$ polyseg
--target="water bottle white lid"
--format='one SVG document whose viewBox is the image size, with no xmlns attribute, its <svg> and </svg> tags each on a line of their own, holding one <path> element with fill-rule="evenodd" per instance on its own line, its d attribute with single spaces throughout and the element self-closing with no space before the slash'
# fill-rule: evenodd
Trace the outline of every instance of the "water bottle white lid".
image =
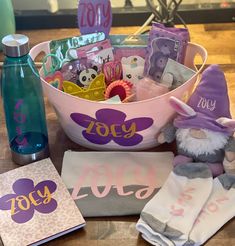
<svg viewBox="0 0 235 246">
<path fill-rule="evenodd" d="M 3 50 L 3 52 L 6 56 L 15 57 L 19 57 L 25 55 L 29 52 L 29 40 L 27 36 L 20 34 L 13 34 L 5 36 L 2 40 Z"/>
</svg>

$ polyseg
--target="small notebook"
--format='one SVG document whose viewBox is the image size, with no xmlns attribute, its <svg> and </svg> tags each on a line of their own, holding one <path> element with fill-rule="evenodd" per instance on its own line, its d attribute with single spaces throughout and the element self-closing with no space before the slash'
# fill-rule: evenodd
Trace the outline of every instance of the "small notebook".
<svg viewBox="0 0 235 246">
<path fill-rule="evenodd" d="M 84 217 L 105 216 L 139 215 L 145 204 L 156 194 L 167 178 L 172 169 L 172 162 L 174 156 L 172 152 L 110 152 L 82 152 L 66 151 L 64 156 L 61 176 L 63 180 Z"/>
<path fill-rule="evenodd" d="M 46 242 L 82 227 L 85 225 L 84 219 L 76 205 L 72 199 L 50 159 L 45 159 L 40 161 L 24 166 L 18 168 L 2 174 L 0 174 L 0 233 L 2 241 L 5 246 L 15 246 L 38 245 Z"/>
</svg>

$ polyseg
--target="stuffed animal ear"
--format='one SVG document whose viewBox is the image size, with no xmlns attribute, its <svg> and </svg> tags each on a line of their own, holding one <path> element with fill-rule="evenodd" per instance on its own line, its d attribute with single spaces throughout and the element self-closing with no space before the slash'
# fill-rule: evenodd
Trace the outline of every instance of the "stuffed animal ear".
<svg viewBox="0 0 235 246">
<path fill-rule="evenodd" d="M 98 67 L 95 65 L 91 67 L 96 71 L 97 73 L 98 71 Z"/>
<path fill-rule="evenodd" d="M 235 121 L 234 119 L 230 119 L 225 117 L 220 117 L 222 118 L 219 118 L 215 121 L 218 123 L 224 126 L 225 127 L 229 128 L 231 131 L 235 131 Z"/>
<path fill-rule="evenodd" d="M 192 108 L 188 105 L 175 97 L 171 96 L 169 100 L 170 103 L 174 110 L 179 114 L 186 117 L 191 117 L 196 115 L 196 113 L 193 108 Z"/>
</svg>

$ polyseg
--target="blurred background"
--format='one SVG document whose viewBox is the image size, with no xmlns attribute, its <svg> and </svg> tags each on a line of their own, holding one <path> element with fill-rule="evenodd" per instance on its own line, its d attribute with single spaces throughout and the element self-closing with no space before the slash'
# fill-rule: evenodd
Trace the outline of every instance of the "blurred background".
<svg viewBox="0 0 235 246">
<path fill-rule="evenodd" d="M 76 19 L 76 15 L 78 0 L 12 0 L 16 19 L 16 27 L 18 30 L 23 29 L 54 28 L 73 27 L 77 27 Z M 235 22 L 235 0 L 183 0 L 180 5 L 178 12 L 180 16 L 188 24 L 204 23 Z M 150 9 L 149 9 L 145 0 L 111 0 L 113 15 L 113 26 L 127 26 L 142 25 L 151 13 Z M 175 24 L 181 24 L 181 20 L 176 18 Z M 153 0 L 154 4 L 158 5 L 159 1 L 157 0 Z M 167 0 L 161 0 L 164 2 L 170 2 Z"/>
</svg>

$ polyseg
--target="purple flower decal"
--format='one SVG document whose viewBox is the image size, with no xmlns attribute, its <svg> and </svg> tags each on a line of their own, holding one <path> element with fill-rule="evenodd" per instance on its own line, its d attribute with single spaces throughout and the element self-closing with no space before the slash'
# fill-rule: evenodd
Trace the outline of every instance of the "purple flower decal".
<svg viewBox="0 0 235 246">
<path fill-rule="evenodd" d="M 41 213 L 47 214 L 53 212 L 57 208 L 57 204 L 56 200 L 52 198 L 52 193 L 56 191 L 57 185 L 53 181 L 49 180 L 43 181 L 34 186 L 34 182 L 30 179 L 23 178 L 25 179 L 20 179 L 16 180 L 12 187 L 15 194 L 8 194 L 0 198 L 0 210 L 10 210 L 12 220 L 18 223 L 24 223 L 32 219 L 34 213 L 34 209 Z"/>
<path fill-rule="evenodd" d="M 85 139 L 86 139 L 92 143 L 101 145 L 108 144 L 112 139 L 116 143 L 121 146 L 133 146 L 138 144 L 143 141 L 143 136 L 136 133 L 143 130 L 149 128 L 153 123 L 153 118 L 144 117 L 136 118 L 125 121 L 126 117 L 126 114 L 120 111 L 111 109 L 101 109 L 96 112 L 96 119 L 84 114 L 77 113 L 73 113 L 70 115 L 71 119 L 79 125 L 85 128 L 85 129 L 82 133 Z"/>
</svg>

